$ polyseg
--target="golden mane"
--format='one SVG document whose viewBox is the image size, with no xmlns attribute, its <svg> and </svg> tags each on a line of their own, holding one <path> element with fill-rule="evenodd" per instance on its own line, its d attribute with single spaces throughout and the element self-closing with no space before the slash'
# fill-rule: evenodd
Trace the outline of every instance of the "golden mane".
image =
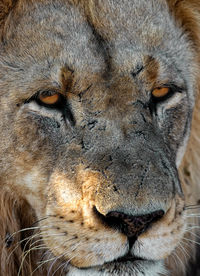
<svg viewBox="0 0 200 276">
<path fill-rule="evenodd" d="M 179 169 L 179 174 L 182 184 L 183 192 L 187 195 L 186 204 L 188 207 L 188 223 L 195 225 L 187 232 L 182 245 L 176 249 L 173 255 L 168 258 L 168 264 L 171 269 L 173 276 L 185 275 L 188 265 L 188 255 L 191 256 L 191 262 L 195 263 L 198 246 L 195 241 L 198 240 L 199 227 L 200 223 L 198 218 L 200 198 L 200 190 L 199 186 L 200 182 L 200 118 L 199 114 L 200 108 L 200 6 L 198 0 L 168 0 L 169 6 L 172 13 L 178 23 L 183 29 L 187 35 L 193 48 L 197 65 L 196 70 L 196 79 L 197 93 L 195 101 L 195 106 L 193 112 L 193 116 L 190 136 L 185 154 Z M 178 267 L 176 263 L 176 259 L 179 264 Z M 188 275 L 192 275 L 192 273 Z"/>
</svg>

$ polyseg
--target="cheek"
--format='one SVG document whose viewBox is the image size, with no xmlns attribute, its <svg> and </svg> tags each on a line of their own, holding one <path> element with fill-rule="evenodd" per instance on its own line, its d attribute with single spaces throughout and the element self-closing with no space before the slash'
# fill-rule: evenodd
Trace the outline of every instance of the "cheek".
<svg viewBox="0 0 200 276">
<path fill-rule="evenodd" d="M 55 169 L 55 170 L 49 179 L 48 192 L 47 191 L 48 199 L 48 205 L 51 210 L 52 207 L 58 210 L 58 212 L 64 212 L 68 209 L 72 209 L 76 210 L 80 204 L 82 200 L 82 196 L 81 189 L 77 185 L 76 177 L 71 177 L 71 175 L 63 172 L 61 170 Z"/>
<path fill-rule="evenodd" d="M 33 158 L 38 155 L 42 156 L 43 155 L 47 155 L 45 156 L 51 155 L 51 152 L 54 152 L 58 145 L 63 143 L 63 138 L 62 133 L 58 127 L 59 123 L 52 118 L 43 117 L 33 112 L 28 111 L 26 113 L 22 111 L 17 117 L 15 123 L 14 128 L 17 141 L 17 145 L 23 145 L 20 150 L 23 151 L 27 151 L 31 153 Z"/>
<path fill-rule="evenodd" d="M 41 168 L 42 168 L 42 164 L 38 163 L 36 167 L 36 165 L 32 167 L 26 166 L 24 166 L 23 170 L 20 166 L 16 166 L 17 174 L 14 180 L 14 184 L 12 184 L 16 187 L 14 189 L 20 193 L 23 191 L 23 195 L 36 212 L 39 217 L 43 211 L 45 207 L 46 196 L 46 192 L 48 183 L 48 175 L 43 172 Z"/>
<path fill-rule="evenodd" d="M 53 167 L 53 158 L 55 154 L 53 151 L 53 146 L 47 139 L 47 135 L 43 129 L 39 128 L 40 122 L 34 119 L 32 115 L 26 114 L 22 111 L 18 110 L 10 124 L 4 120 L 4 125 L 1 129 L 3 133 L 3 137 L 8 137 L 2 141 L 3 147 L 0 153 L 4 158 L 1 165 L 0 163 L 2 181 L 8 188 L 16 193 L 21 199 L 22 195 L 36 211 L 39 214 L 41 214 L 43 207 L 44 209 L 46 188 L 48 184 L 48 176 L 51 172 Z M 8 129 L 11 133 L 7 132 Z"/>
<path fill-rule="evenodd" d="M 188 103 L 187 105 L 186 99 L 182 99 L 178 105 L 174 106 L 169 104 L 165 106 L 163 105 L 158 108 L 158 111 L 157 122 L 160 129 L 166 142 L 176 155 L 177 156 L 179 149 L 185 144 L 185 140 L 188 135 L 189 130 L 190 126 L 190 121 Z M 181 149 L 182 152 L 185 149 Z"/>
</svg>

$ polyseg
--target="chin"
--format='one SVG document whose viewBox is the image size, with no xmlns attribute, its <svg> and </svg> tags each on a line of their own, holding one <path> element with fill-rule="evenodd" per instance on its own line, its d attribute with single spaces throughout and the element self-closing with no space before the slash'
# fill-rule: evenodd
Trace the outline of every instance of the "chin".
<svg viewBox="0 0 200 276">
<path fill-rule="evenodd" d="M 164 267 L 164 263 L 161 261 L 136 260 L 130 261 L 125 261 L 117 260 L 112 262 L 106 263 L 100 266 L 79 269 L 70 265 L 69 264 L 67 276 L 120 276 L 153 276 L 168 275 Z"/>
</svg>

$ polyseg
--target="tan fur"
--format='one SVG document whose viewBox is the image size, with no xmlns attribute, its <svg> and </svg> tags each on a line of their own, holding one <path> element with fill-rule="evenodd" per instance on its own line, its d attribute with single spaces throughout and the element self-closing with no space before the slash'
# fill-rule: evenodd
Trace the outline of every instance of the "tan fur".
<svg viewBox="0 0 200 276">
<path fill-rule="evenodd" d="M 200 165 L 200 119 L 199 115 L 200 105 L 200 86 L 199 69 L 198 67 L 196 72 L 197 84 L 198 90 L 197 88 L 196 102 L 194 110 L 192 124 L 191 133 L 186 152 L 183 160 L 179 170 L 180 175 L 184 192 L 187 195 L 186 200 L 186 205 L 194 204 L 199 203 L 200 193 L 199 189 L 200 169 L 199 171 Z M 181 25 L 185 30 L 190 38 L 194 46 L 196 58 L 199 62 L 196 64 L 200 64 L 200 56 L 199 52 L 200 46 L 200 22 L 199 18 L 200 14 L 200 9 L 199 2 L 195 0 L 189 0 L 181 1 L 169 0 L 168 2 L 173 14 L 178 22 L 181 22 Z M 199 233 L 198 226 L 200 221 L 194 217 L 195 218 L 188 218 L 189 222 L 197 226 L 197 228 L 192 231 L 195 234 L 186 233 L 185 237 L 194 241 L 193 243 L 185 240 L 183 244 L 178 248 L 174 254 L 174 257 L 168 258 L 169 264 L 172 271 L 172 275 L 180 275 L 185 272 L 187 265 L 187 259 L 181 248 L 183 246 L 188 253 L 195 259 L 196 253 L 196 249 L 195 241 Z M 178 255 L 182 263 L 181 267 L 177 268 L 176 263 L 174 259 L 176 254 Z M 198 214 L 199 210 L 195 209 L 188 212 L 194 214 Z M 176 269 L 173 268 L 176 266 Z"/>
</svg>

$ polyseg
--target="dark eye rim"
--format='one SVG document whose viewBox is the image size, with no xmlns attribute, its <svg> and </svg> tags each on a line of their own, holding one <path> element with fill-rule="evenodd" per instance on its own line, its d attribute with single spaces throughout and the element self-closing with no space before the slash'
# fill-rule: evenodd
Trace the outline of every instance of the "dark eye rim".
<svg viewBox="0 0 200 276">
<path fill-rule="evenodd" d="M 162 88 L 160 89 L 164 88 L 168 88 L 169 90 L 169 92 L 165 95 L 161 97 L 156 97 L 152 94 L 153 92 L 156 88 L 152 89 L 151 92 L 151 100 L 152 100 L 156 103 L 163 102 L 169 98 L 171 98 L 174 94 L 178 93 L 182 93 L 184 89 L 174 84 L 165 84 L 167 85 L 163 85 L 158 88 Z"/>
<path fill-rule="evenodd" d="M 31 102 L 35 102 L 40 106 L 44 107 L 50 110 L 56 110 L 62 113 L 62 115 L 65 120 L 67 119 L 73 125 L 75 125 L 75 120 L 71 110 L 71 108 L 68 102 L 67 103 L 67 98 L 62 94 L 57 91 L 49 90 L 42 90 L 44 91 L 39 91 L 37 92 L 32 96 L 26 100 L 25 99 L 24 104 L 27 104 Z M 57 102 L 53 104 L 47 104 L 41 101 L 39 98 L 40 95 L 43 95 L 50 96 L 55 94 L 59 94 L 59 98 Z"/>
<path fill-rule="evenodd" d="M 163 88 L 169 88 L 169 92 L 165 95 L 160 97 L 157 97 L 153 95 L 153 91 L 154 89 L 152 90 L 151 95 L 151 100 L 156 104 L 162 102 L 163 102 L 169 98 L 171 98 L 174 94 L 175 93 L 174 90 L 173 90 L 169 87 L 163 86 Z"/>
<path fill-rule="evenodd" d="M 66 98 L 60 93 L 57 91 L 46 90 L 42 91 L 39 91 L 37 92 L 32 96 L 26 100 L 25 100 L 24 104 L 31 103 L 29 102 L 35 101 L 38 105 L 43 106 L 47 108 L 62 110 L 66 105 Z M 59 96 L 59 98 L 57 102 L 53 104 L 47 104 L 41 101 L 39 97 L 42 95 L 45 96 L 53 96 L 54 94 L 58 94 Z"/>
<path fill-rule="evenodd" d="M 155 88 L 151 90 L 151 96 L 149 102 L 149 106 L 151 113 L 155 112 L 158 104 L 160 103 L 164 103 L 163 104 L 170 98 L 174 95 L 178 93 L 183 93 L 186 89 L 177 85 L 173 83 L 161 85 L 159 88 L 169 88 L 169 93 L 162 97 L 154 97 L 152 93 Z"/>
</svg>

